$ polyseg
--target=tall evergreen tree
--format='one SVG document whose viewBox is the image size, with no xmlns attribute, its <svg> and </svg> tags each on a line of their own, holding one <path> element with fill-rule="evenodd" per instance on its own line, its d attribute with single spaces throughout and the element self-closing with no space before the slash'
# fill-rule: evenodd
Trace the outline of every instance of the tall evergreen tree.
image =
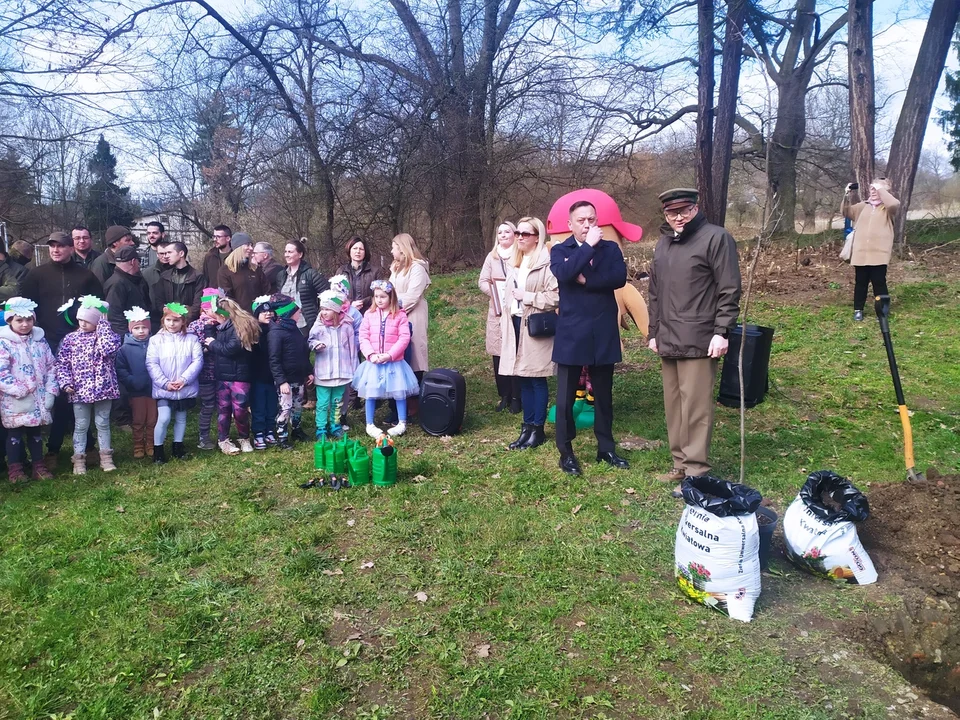
<svg viewBox="0 0 960 720">
<path fill-rule="evenodd" d="M 88 162 L 88 169 L 93 179 L 87 190 L 83 206 L 85 223 L 89 228 L 94 236 L 102 238 L 109 225 L 119 225 L 130 226 L 134 220 L 135 208 L 129 197 L 129 187 L 118 186 L 116 170 L 117 160 L 104 136 L 100 135 L 95 152 Z"/>
<path fill-rule="evenodd" d="M 949 137 L 948 148 L 950 155 L 950 162 L 955 172 L 960 172 L 960 72 L 946 72 L 945 87 L 946 95 L 953 104 L 952 108 L 939 111 L 938 123 L 942 129 Z M 954 42 L 954 47 L 959 59 L 960 57 L 960 29 Z"/>
</svg>

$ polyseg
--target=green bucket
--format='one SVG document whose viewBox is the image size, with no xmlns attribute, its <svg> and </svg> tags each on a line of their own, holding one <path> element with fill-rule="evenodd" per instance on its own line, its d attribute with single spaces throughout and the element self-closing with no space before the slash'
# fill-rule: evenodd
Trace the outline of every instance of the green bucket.
<svg viewBox="0 0 960 720">
<path fill-rule="evenodd" d="M 365 448 L 358 443 L 354 442 L 347 456 L 348 476 L 352 486 L 367 485 L 371 480 L 371 460 Z"/>
<path fill-rule="evenodd" d="M 385 438 L 373 449 L 372 464 L 372 481 L 375 486 L 388 487 L 394 485 L 397 480 L 397 449 Z"/>
</svg>

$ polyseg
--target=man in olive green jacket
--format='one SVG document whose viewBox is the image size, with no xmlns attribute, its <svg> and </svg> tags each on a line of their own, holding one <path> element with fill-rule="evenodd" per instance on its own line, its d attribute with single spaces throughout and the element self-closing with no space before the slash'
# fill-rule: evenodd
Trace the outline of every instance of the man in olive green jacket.
<svg viewBox="0 0 960 720">
<path fill-rule="evenodd" d="M 710 224 L 697 205 L 697 190 L 679 188 L 660 194 L 666 222 L 662 227 L 651 268 L 649 290 L 649 348 L 661 356 L 665 411 L 673 469 L 658 479 L 678 483 L 686 476 L 707 475 L 711 468 L 708 459 L 713 427 L 715 402 L 713 394 L 719 358 L 727 353 L 729 331 L 735 327 L 739 313 L 741 281 L 735 240 L 724 228 Z M 679 484 L 673 494 L 679 496 Z"/>
</svg>

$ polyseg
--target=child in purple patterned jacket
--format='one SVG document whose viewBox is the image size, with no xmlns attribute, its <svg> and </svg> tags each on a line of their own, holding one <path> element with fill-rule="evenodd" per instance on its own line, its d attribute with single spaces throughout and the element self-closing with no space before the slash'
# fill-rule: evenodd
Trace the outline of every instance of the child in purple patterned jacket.
<svg viewBox="0 0 960 720">
<path fill-rule="evenodd" d="M 80 306 L 77 311 L 77 322 L 79 329 L 67 335 L 60 344 L 57 360 L 56 377 L 60 388 L 67 394 L 74 409 L 75 427 L 73 437 L 73 474 L 82 476 L 86 471 L 86 450 L 87 432 L 92 418 L 95 424 L 100 451 L 101 469 L 106 472 L 115 470 L 111 441 L 110 414 L 113 400 L 119 399 L 119 387 L 115 367 L 115 357 L 121 346 L 121 339 L 111 328 L 106 318 L 108 304 L 100 299 L 90 295 L 80 298 Z"/>
</svg>

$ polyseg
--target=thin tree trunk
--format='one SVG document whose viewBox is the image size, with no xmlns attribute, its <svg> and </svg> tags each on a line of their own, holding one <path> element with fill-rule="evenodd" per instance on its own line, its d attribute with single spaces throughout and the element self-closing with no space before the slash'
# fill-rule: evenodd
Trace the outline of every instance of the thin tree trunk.
<svg viewBox="0 0 960 720">
<path fill-rule="evenodd" d="M 728 12 L 725 24 L 725 33 L 722 54 L 722 68 L 714 128 L 714 138 L 711 200 L 713 204 L 713 223 L 720 225 L 724 225 L 727 206 L 729 177 L 743 47 L 743 28 L 745 20 L 747 4 L 746 0 L 731 0 L 728 4 Z"/>
<path fill-rule="evenodd" d="M 698 102 L 699 110 L 697 116 L 697 187 L 700 195 L 699 202 L 700 206 L 709 220 L 714 223 L 715 210 L 712 195 L 713 133 L 714 96 L 715 86 L 713 26 L 714 22 L 714 11 L 713 0 L 698 0 Z"/>
<path fill-rule="evenodd" d="M 951 40 L 960 16 L 960 3 L 956 0 L 934 0 L 898 122 L 892 144 L 887 173 L 892 185 L 893 193 L 900 201 L 900 210 L 896 215 L 895 230 L 898 245 L 903 248 L 905 223 L 922 148 L 924 135 L 935 95 L 951 44 Z"/>
<path fill-rule="evenodd" d="M 849 90 L 853 176 L 865 189 L 874 177 L 875 143 L 875 92 L 873 50 L 873 0 L 850 0 L 848 15 L 848 48 Z"/>
</svg>

